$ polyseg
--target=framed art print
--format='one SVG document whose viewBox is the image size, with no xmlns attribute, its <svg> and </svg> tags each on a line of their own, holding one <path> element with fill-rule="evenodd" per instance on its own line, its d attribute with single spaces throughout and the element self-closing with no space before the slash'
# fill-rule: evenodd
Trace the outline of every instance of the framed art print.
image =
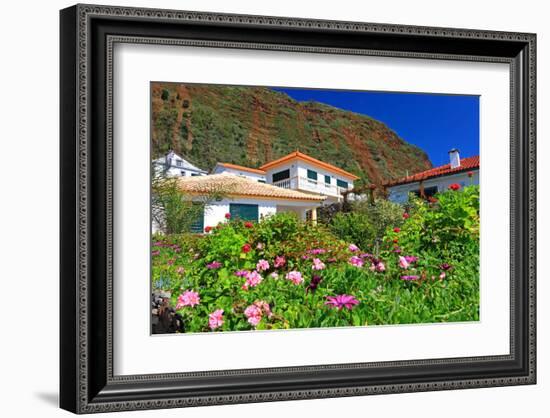
<svg viewBox="0 0 550 418">
<path fill-rule="evenodd" d="M 82 413 L 527 384 L 535 383 L 535 38 L 534 34 L 83 5 L 61 10 L 61 408 Z"/>
</svg>

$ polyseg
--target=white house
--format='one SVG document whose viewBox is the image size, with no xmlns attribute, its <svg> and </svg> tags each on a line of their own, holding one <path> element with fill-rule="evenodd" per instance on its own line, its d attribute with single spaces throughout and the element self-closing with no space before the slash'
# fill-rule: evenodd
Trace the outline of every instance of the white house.
<svg viewBox="0 0 550 418">
<path fill-rule="evenodd" d="M 258 221 L 263 217 L 280 212 L 295 212 L 301 220 L 310 219 L 315 222 L 317 218 L 317 207 L 324 203 L 334 203 L 343 199 L 342 192 L 353 189 L 353 182 L 359 178 L 355 175 L 337 167 L 316 159 L 297 151 L 257 168 L 251 168 L 229 163 L 217 163 L 210 175 L 199 169 L 172 152 L 154 162 L 166 175 L 178 177 L 178 182 L 182 191 L 191 196 L 195 195 L 197 200 L 206 195 L 218 192 L 225 197 L 218 201 L 208 203 L 200 220 L 192 228 L 194 232 L 202 232 L 206 226 L 214 226 L 225 221 L 226 214 L 246 220 Z M 158 231 L 158 225 L 153 224 L 153 232 Z"/>
<path fill-rule="evenodd" d="M 259 169 L 251 168 L 229 163 L 222 163 L 218 162 L 211 173 L 215 174 L 228 173 L 233 174 L 251 179 L 262 183 L 266 183 L 266 175 L 265 171 Z"/>
<path fill-rule="evenodd" d="M 388 193 L 388 200 L 398 203 L 403 203 L 407 202 L 409 193 L 414 193 L 420 196 L 428 197 L 432 196 L 436 193 L 448 189 L 451 184 L 458 184 L 462 187 L 470 185 L 479 185 L 479 173 L 480 163 L 479 156 L 474 156 L 461 159 L 457 149 L 452 149 L 449 153 L 450 162 L 444 165 L 388 182 L 384 184 Z"/>
<path fill-rule="evenodd" d="M 203 217 L 192 227 L 192 232 L 203 232 L 206 226 L 213 227 L 226 220 L 226 214 L 230 214 L 232 218 L 239 218 L 243 220 L 257 221 L 264 217 L 280 212 L 294 212 L 303 220 L 310 214 L 312 220 L 316 221 L 316 209 L 325 200 L 325 196 L 282 188 L 259 182 L 250 178 L 225 172 L 220 174 L 214 174 L 206 176 L 186 177 L 177 178 L 182 191 L 189 195 L 203 196 L 214 193 L 221 192 L 223 196 L 219 201 L 209 202 L 205 205 Z"/>
<path fill-rule="evenodd" d="M 265 164 L 260 167 L 265 173 L 267 183 L 281 188 L 322 195 L 326 197 L 325 203 L 333 203 L 342 200 L 342 192 L 353 189 L 353 182 L 360 177 L 335 166 L 316 159 L 300 152 L 296 151 L 281 158 Z"/>
<path fill-rule="evenodd" d="M 154 169 L 160 172 L 164 172 L 165 175 L 172 176 L 203 176 L 208 174 L 208 172 L 197 167 L 172 151 L 170 151 L 166 156 L 157 159 L 153 161 Z"/>
</svg>

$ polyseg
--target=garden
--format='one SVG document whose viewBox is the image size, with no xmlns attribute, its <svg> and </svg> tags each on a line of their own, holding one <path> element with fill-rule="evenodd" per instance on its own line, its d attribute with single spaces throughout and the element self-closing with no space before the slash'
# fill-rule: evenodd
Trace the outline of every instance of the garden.
<svg viewBox="0 0 550 418">
<path fill-rule="evenodd" d="M 302 328 L 362 326 L 450 322 L 479 320 L 479 186 L 453 187 L 426 200 L 411 195 L 407 205 L 398 205 L 383 199 L 351 201 L 349 209 L 321 217 L 317 224 L 300 221 L 291 213 L 279 213 L 256 222 L 232 218 L 226 213 L 226 222 L 205 226 L 203 234 L 177 233 L 152 235 L 152 291 L 162 303 L 152 305 L 157 316 L 170 312 L 177 325 L 164 332 L 205 332 L 267 330 Z"/>
</svg>

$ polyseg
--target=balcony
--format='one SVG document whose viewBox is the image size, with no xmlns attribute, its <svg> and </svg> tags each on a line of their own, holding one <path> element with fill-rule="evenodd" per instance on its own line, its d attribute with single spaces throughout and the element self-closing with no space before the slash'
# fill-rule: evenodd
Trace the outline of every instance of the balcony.
<svg viewBox="0 0 550 418">
<path fill-rule="evenodd" d="M 297 190 L 306 191 L 323 195 L 336 197 L 340 198 L 342 193 L 348 190 L 350 188 L 343 188 L 333 184 L 327 184 L 322 181 L 314 180 L 304 177 L 292 177 L 272 183 L 273 185 L 281 188 Z"/>
</svg>

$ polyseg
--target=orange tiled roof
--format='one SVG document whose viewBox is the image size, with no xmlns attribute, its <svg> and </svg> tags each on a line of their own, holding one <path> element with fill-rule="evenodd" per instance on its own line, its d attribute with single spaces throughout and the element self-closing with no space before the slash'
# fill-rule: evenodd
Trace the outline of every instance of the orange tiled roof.
<svg viewBox="0 0 550 418">
<path fill-rule="evenodd" d="M 298 159 L 323 168 L 329 171 L 331 171 L 355 180 L 359 179 L 359 177 L 342 169 L 330 164 L 316 159 L 300 152 L 297 151 L 292 153 L 273 161 L 267 163 L 260 167 L 261 170 L 266 170 L 280 165 L 294 159 Z"/>
<path fill-rule="evenodd" d="M 181 191 L 193 194 L 215 193 L 219 193 L 234 197 L 235 196 L 257 198 L 319 202 L 323 201 L 326 197 L 318 194 L 308 193 L 283 188 L 263 183 L 247 178 L 227 173 L 223 173 L 204 176 L 184 177 L 177 177 Z"/>
<path fill-rule="evenodd" d="M 432 168 L 428 170 L 394 180 L 392 180 L 384 184 L 386 186 L 393 186 L 401 184 L 405 184 L 415 182 L 445 175 L 448 175 L 476 169 L 479 169 L 480 163 L 479 156 L 471 156 L 473 157 L 462 158 L 459 167 L 452 169 L 448 163 L 442 166 Z"/>
<path fill-rule="evenodd" d="M 251 168 L 230 163 L 216 163 L 219 165 L 228 168 L 239 170 L 246 171 L 262 175 L 265 175 L 265 171 L 259 169 Z"/>
</svg>

